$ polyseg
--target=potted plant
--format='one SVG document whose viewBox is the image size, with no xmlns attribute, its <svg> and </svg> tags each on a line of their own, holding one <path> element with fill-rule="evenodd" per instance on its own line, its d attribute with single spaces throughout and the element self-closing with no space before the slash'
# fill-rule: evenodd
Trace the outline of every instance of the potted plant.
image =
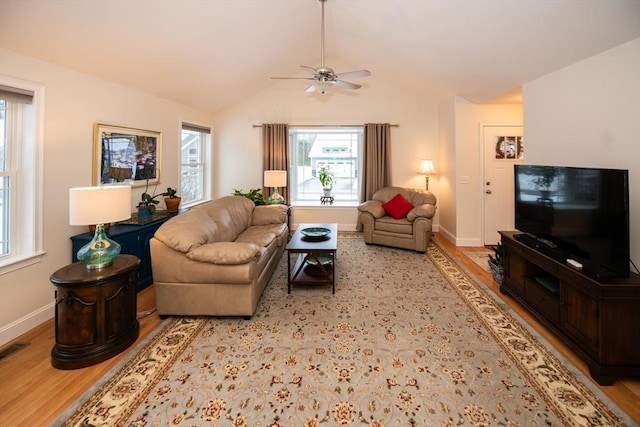
<svg viewBox="0 0 640 427">
<path fill-rule="evenodd" d="M 504 269 L 503 250 L 501 242 L 499 242 L 493 248 L 494 253 L 489 255 L 488 264 L 490 268 L 494 281 L 498 283 L 498 284 L 502 284 L 504 276 Z"/>
<path fill-rule="evenodd" d="M 266 200 L 262 194 L 260 189 L 250 189 L 247 193 L 243 192 L 243 190 L 239 189 L 234 189 L 233 195 L 238 196 L 243 196 L 248 198 L 254 202 L 256 206 L 268 204 Z"/>
<path fill-rule="evenodd" d="M 181 197 L 177 196 L 177 190 L 171 187 L 167 187 L 166 191 L 160 195 L 164 196 L 164 201 L 167 208 L 167 212 L 172 213 L 178 212 L 181 201 Z"/>
<path fill-rule="evenodd" d="M 322 165 L 318 170 L 318 178 L 323 188 L 324 196 L 326 197 L 330 197 L 332 188 L 335 181 L 335 176 L 333 172 L 328 165 Z"/>
<path fill-rule="evenodd" d="M 149 180 L 147 178 L 146 183 L 145 191 L 141 194 L 141 201 L 137 204 L 138 214 L 138 218 L 147 218 L 152 216 L 155 212 L 156 206 L 160 202 L 156 198 L 161 196 L 162 194 L 153 195 L 153 196 L 148 193 Z"/>
</svg>

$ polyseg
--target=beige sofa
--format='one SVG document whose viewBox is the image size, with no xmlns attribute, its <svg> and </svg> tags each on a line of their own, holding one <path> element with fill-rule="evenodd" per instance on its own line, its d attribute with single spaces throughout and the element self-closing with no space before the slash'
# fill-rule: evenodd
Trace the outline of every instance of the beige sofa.
<svg viewBox="0 0 640 427">
<path fill-rule="evenodd" d="M 288 207 L 283 205 L 255 206 L 251 200 L 242 196 L 226 196 L 217 200 L 200 205 L 165 222 L 150 241 L 151 258 L 157 309 L 160 316 L 177 315 L 252 316 L 265 287 L 277 265 L 286 246 L 288 233 L 287 218 Z"/>
<path fill-rule="evenodd" d="M 370 200 L 364 202 L 358 206 L 358 228 L 363 230 L 365 244 L 376 244 L 413 250 L 424 253 L 432 237 L 432 219 L 436 211 L 436 198 L 432 193 L 397 187 L 386 187 L 377 191 Z M 405 217 L 395 219 L 388 215 L 382 205 L 394 198 L 397 194 L 401 195 L 414 206 Z"/>
</svg>

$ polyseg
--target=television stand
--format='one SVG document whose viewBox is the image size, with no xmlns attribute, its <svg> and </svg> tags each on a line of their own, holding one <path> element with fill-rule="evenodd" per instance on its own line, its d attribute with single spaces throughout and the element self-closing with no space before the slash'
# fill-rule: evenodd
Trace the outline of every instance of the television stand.
<svg viewBox="0 0 640 427">
<path fill-rule="evenodd" d="M 565 262 L 545 253 L 548 248 L 542 245 L 541 250 L 522 241 L 523 235 L 517 232 L 500 231 L 504 258 L 504 279 L 499 291 L 511 296 L 525 307 L 544 325 L 561 338 L 566 345 L 585 361 L 593 379 L 602 385 L 612 385 L 618 377 L 640 376 L 640 317 L 637 313 L 640 302 L 640 275 L 631 273 L 629 278 L 606 278 L 597 280 L 572 267 Z"/>
</svg>

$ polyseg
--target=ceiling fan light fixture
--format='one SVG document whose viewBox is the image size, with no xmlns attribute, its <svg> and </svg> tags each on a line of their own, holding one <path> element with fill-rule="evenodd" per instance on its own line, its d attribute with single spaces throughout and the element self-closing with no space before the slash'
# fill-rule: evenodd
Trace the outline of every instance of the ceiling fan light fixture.
<svg viewBox="0 0 640 427">
<path fill-rule="evenodd" d="M 323 94 L 330 90 L 331 84 L 328 82 L 323 80 L 317 81 L 319 82 L 314 83 L 315 90 Z"/>
</svg>

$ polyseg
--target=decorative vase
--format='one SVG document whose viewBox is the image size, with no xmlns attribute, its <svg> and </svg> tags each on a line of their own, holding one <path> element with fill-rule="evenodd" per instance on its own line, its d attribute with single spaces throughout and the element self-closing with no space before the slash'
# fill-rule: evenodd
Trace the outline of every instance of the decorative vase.
<svg viewBox="0 0 640 427">
<path fill-rule="evenodd" d="M 174 213 L 178 212 L 180 203 L 181 203 L 181 197 L 168 197 L 163 199 L 167 208 L 167 212 L 170 213 Z"/>
<path fill-rule="evenodd" d="M 488 264 L 490 268 L 494 281 L 499 284 L 502 284 L 504 276 L 504 268 L 493 263 L 489 261 L 488 260 Z"/>
<path fill-rule="evenodd" d="M 323 193 L 324 197 L 331 197 L 331 192 L 332 188 L 330 187 L 325 187 L 327 188 L 323 188 Z"/>
</svg>

